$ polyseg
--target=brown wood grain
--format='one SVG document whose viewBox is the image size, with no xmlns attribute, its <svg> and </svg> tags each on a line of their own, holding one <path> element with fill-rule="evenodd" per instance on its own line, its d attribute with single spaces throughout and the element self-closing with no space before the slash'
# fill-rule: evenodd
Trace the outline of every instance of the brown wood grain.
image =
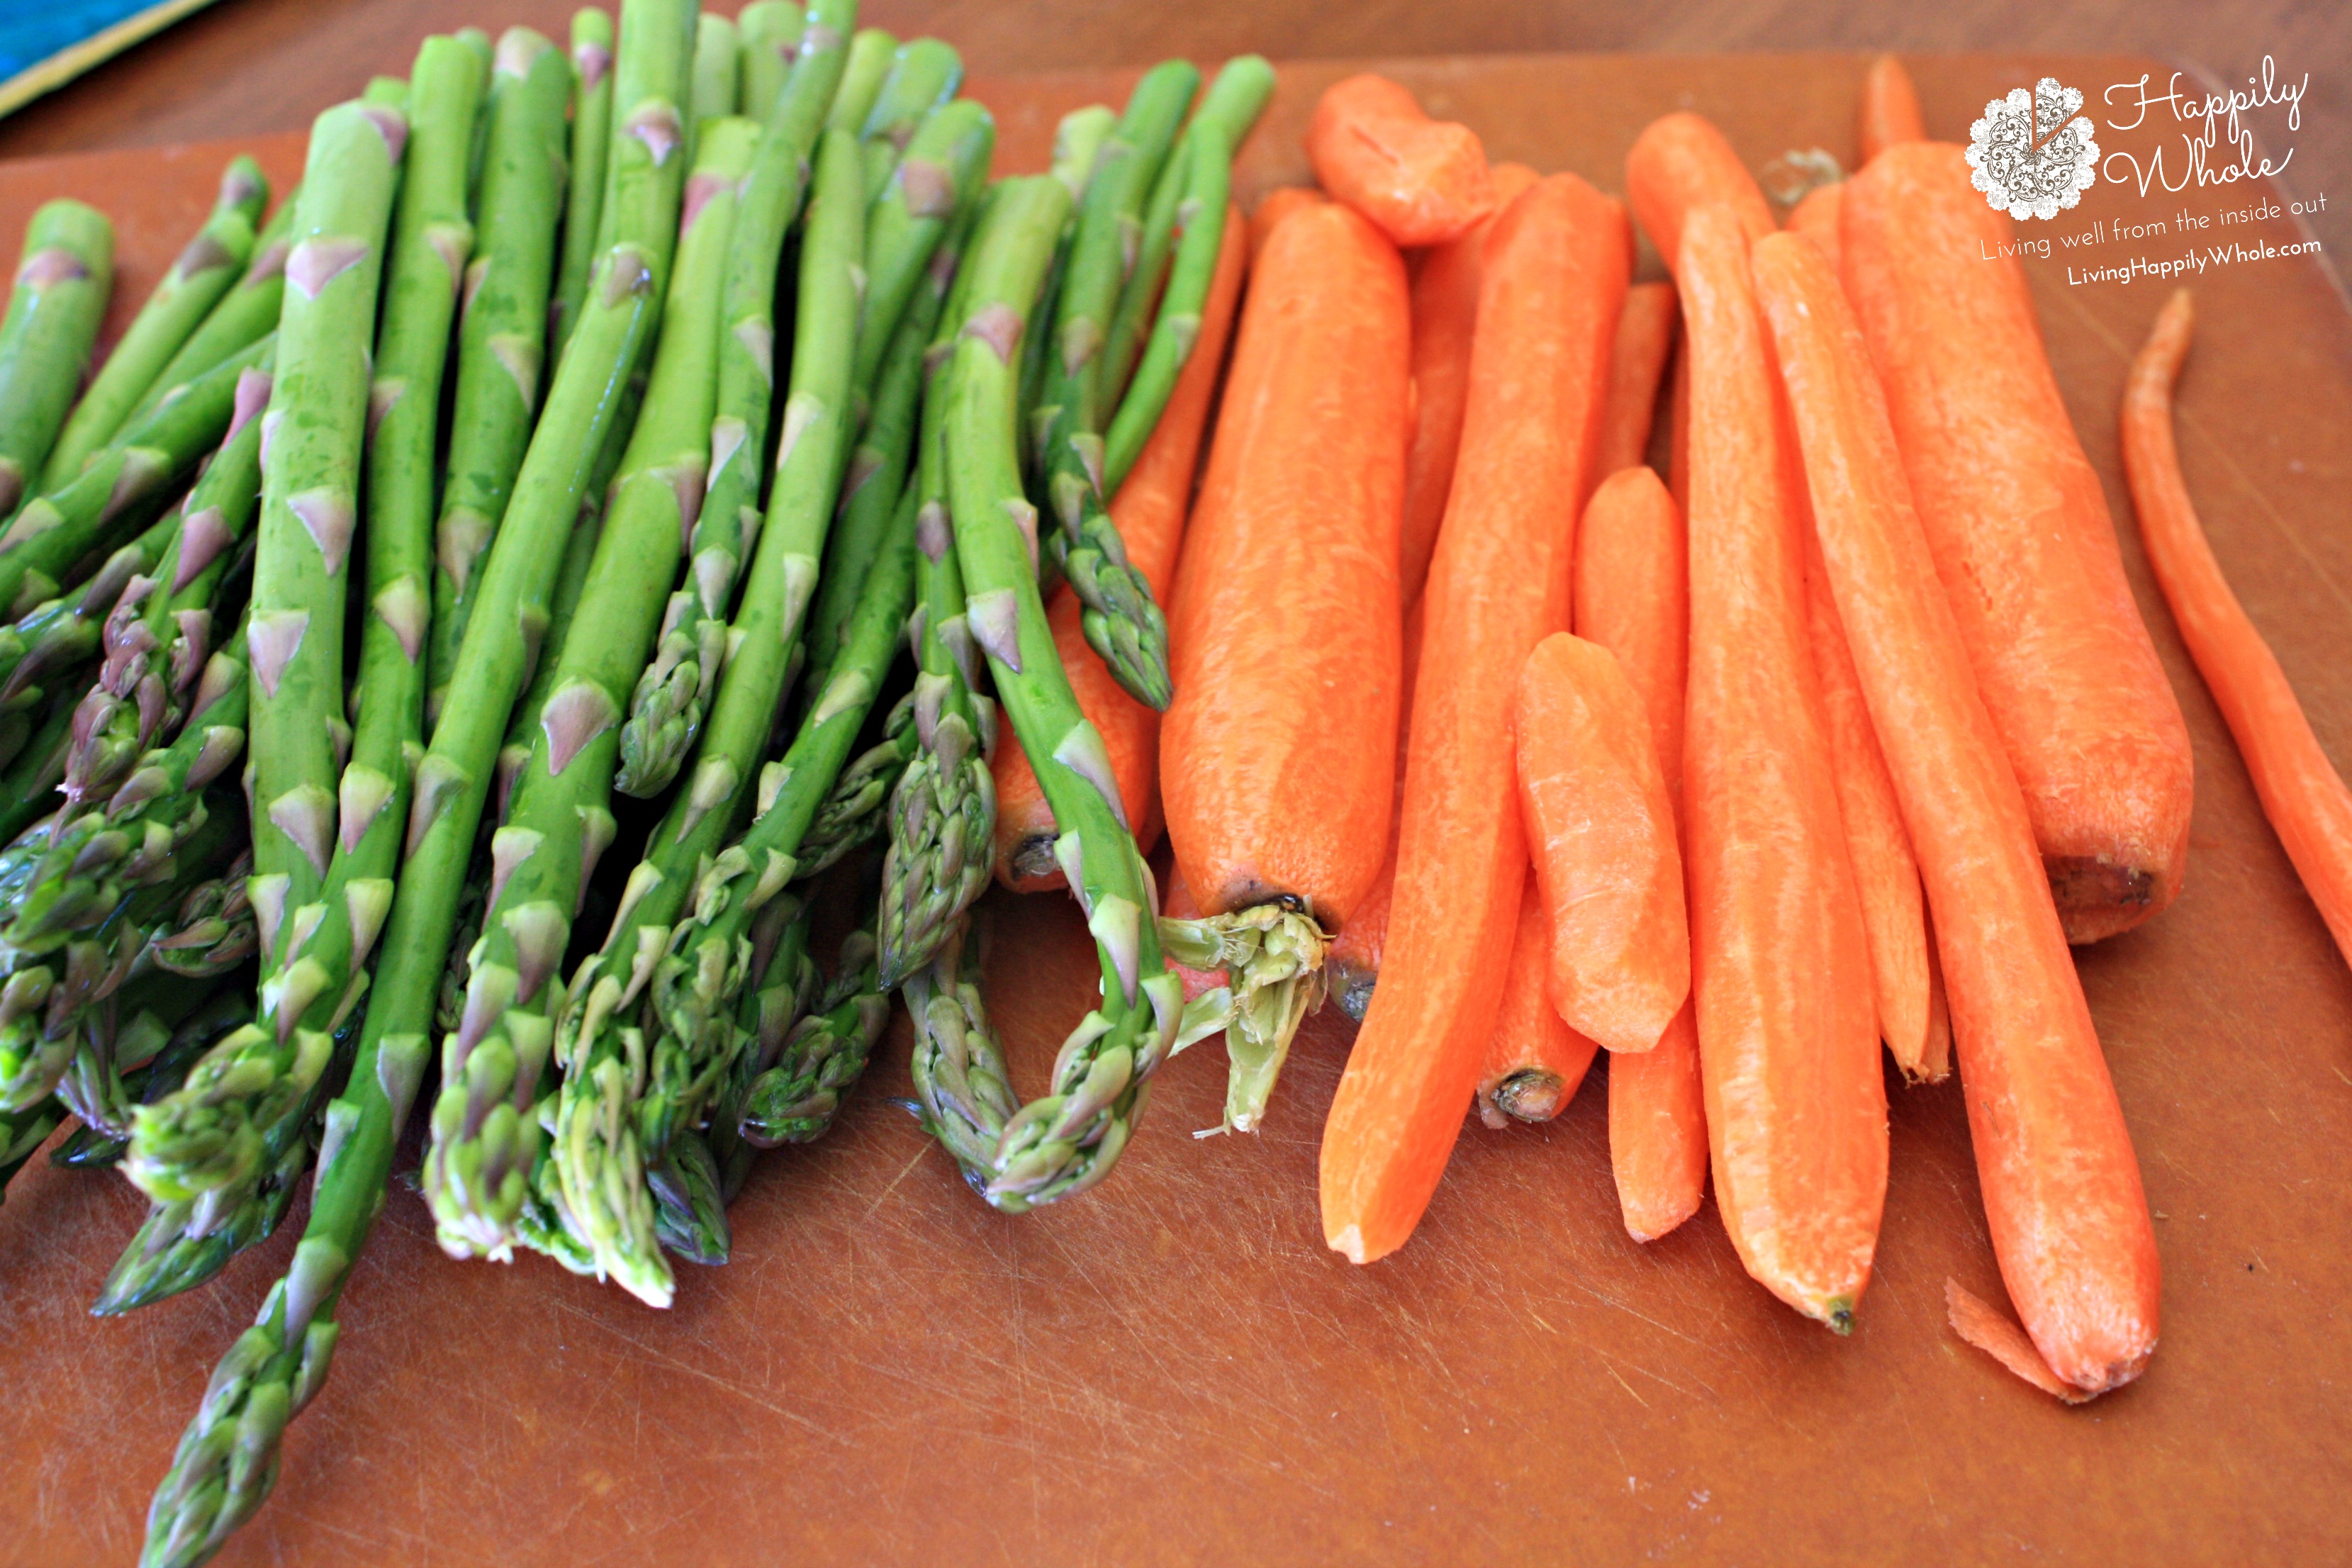
<svg viewBox="0 0 2352 1568">
<path fill-rule="evenodd" d="M 2113 417 L 2128 356 L 2162 296 L 2157 284 L 2069 286 L 2061 259 L 2028 265 L 2067 404 L 2105 479 L 2135 586 L 2189 717 L 2200 772 L 2187 889 L 2163 919 L 2083 954 L 2082 972 L 2142 1163 L 2167 1270 L 2163 1346 L 2141 1384 L 2071 1412 L 2026 1389 L 1948 1333 L 1940 1303 L 1947 1277 L 1998 1299 L 1958 1083 L 1918 1090 L 1890 1081 L 1893 1169 L 1875 1276 L 1850 1340 L 1796 1319 L 1743 1276 L 1710 1206 L 1670 1237 L 1639 1247 L 1618 1228 L 1599 1074 L 1556 1124 L 1493 1134 L 1471 1123 L 1422 1231 L 1396 1258 L 1355 1270 L 1319 1245 L 1316 1142 L 1350 1037 L 1335 1012 L 1309 1025 L 1261 1135 L 1193 1141 L 1219 1119 L 1223 1061 L 1212 1043 L 1168 1068 L 1121 1169 L 1091 1196 L 1016 1220 L 983 1209 L 892 1099 L 906 1093 L 904 1026 L 824 1143 L 767 1157 L 735 1209 L 735 1261 L 686 1274 L 666 1315 L 531 1258 L 503 1268 L 442 1259 L 420 1201 L 400 1182 L 346 1297 L 334 1376 L 289 1434 L 278 1493 L 224 1563 L 2318 1563 L 2351 1554 L 2352 1209 L 2341 1152 L 2352 1142 L 2352 978 L 2295 881 L 2146 572 L 2119 477 Z M 32 1165 L 0 1210 L 0 1565 L 131 1562 L 147 1498 L 215 1361 L 287 1260 L 299 1219 L 208 1289 L 114 1322 L 81 1315 L 141 1209 L 126 1184 Z M 2183 463 L 2219 555 L 2336 756 L 2352 758 L 2352 316 L 2308 258 L 2225 268 L 2198 283 L 2201 336 L 2179 393 Z M 1677 106 L 1716 116 L 1752 167 L 1793 145 L 1847 152 L 1860 57 L 1402 60 L 1385 68 L 1511 156 L 1622 188 L 1622 155 L 1646 119 Z M 1083 930 L 1066 899 L 994 896 L 990 1001 L 1031 1088 L 1095 983 Z M 194 218 L 224 148 L 163 163 L 127 157 L 0 172 L 0 234 L 14 234 L 35 196 L 79 183 Z M 2083 83 L 2137 70 L 2118 59 L 1959 57 L 1916 60 L 1931 129 L 2045 69 Z M 1053 115 L 1125 79 L 1080 74 L 980 82 L 1006 129 L 1007 164 L 1034 166 Z M 1242 171 L 1246 192 L 1302 176 L 1297 134 L 1329 64 L 1293 67 Z M 2105 186 L 2052 234 L 2142 211 Z M 142 221 L 123 247 L 156 268 L 177 231 Z"/>
</svg>

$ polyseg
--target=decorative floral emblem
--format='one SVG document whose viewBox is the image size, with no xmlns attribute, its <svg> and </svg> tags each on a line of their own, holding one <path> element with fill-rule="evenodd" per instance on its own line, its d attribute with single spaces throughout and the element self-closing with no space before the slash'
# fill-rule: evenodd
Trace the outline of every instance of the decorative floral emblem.
<svg viewBox="0 0 2352 1568">
<path fill-rule="evenodd" d="M 1985 117 L 1972 123 L 1966 160 L 1973 169 L 1972 183 L 1994 209 L 2006 209 L 2013 218 L 2049 218 L 2077 205 L 2081 192 L 2094 185 L 2099 153 L 2090 120 L 2078 114 L 2084 100 L 2082 92 L 2044 76 L 2030 94 L 2023 87 L 1987 104 Z"/>
</svg>

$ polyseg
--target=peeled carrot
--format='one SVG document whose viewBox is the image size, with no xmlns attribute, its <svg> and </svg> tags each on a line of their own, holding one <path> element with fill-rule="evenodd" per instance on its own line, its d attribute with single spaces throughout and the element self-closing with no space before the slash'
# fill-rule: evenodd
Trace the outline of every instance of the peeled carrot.
<svg viewBox="0 0 2352 1568">
<path fill-rule="evenodd" d="M 1668 479 L 1671 495 L 1678 512 L 1686 515 L 1689 497 L 1688 468 L 1689 358 L 1686 342 L 1682 353 L 1676 355 L 1675 374 L 1669 395 L 1670 437 Z"/>
<path fill-rule="evenodd" d="M 1682 868 L 1672 806 L 1643 704 L 1608 649 L 1564 632 L 1549 637 L 1530 654 L 1519 676 L 1513 725 L 1523 825 L 1550 927 L 1551 1000 L 1565 1021 L 1614 1053 L 1651 1050 L 1690 994 L 1690 957 Z"/>
<path fill-rule="evenodd" d="M 1195 895 L 1213 916 L 1276 900 L 1293 903 L 1328 925 L 1344 925 L 1378 873 L 1392 814 L 1401 634 L 1396 565 L 1409 404 L 1410 316 L 1403 259 L 1380 231 L 1348 206 L 1328 205 L 1296 212 L 1270 236 L 1249 293 L 1209 467 L 1177 572 L 1168 616 L 1174 700 L 1163 719 L 1160 780 L 1172 849 Z"/>
<path fill-rule="evenodd" d="M 1525 192 L 1495 225 L 1485 244 L 1479 321 L 1457 474 L 1423 599 L 1426 626 L 1411 724 L 1395 903 L 1379 985 L 1327 1121 L 1319 1165 L 1326 1241 L 1358 1263 L 1385 1256 L 1407 1240 L 1442 1175 L 1492 1034 L 1528 860 L 1517 816 L 1508 726 L 1514 679 L 1528 652 L 1568 619 L 1575 518 L 1604 405 L 1610 347 L 1628 280 L 1623 217 L 1613 203 L 1575 176 L 1553 175 Z"/>
<path fill-rule="evenodd" d="M 1927 140 L 1916 88 L 1905 67 L 1894 55 L 1881 55 L 1874 59 L 1865 76 L 1858 115 L 1858 142 L 1862 163 L 1865 165 L 1890 145 Z"/>
<path fill-rule="evenodd" d="M 1398 741 L 1394 771 L 1396 808 L 1393 814 L 1386 854 L 1371 888 L 1339 931 L 1327 952 L 1328 984 L 1331 994 L 1349 1017 L 1360 1024 L 1369 1007 L 1384 952 L 1394 884 L 1398 840 L 1402 826 L 1405 764 L 1424 618 L 1421 603 L 1417 598 L 1405 612 L 1402 638 Z"/>
<path fill-rule="evenodd" d="M 1680 800 L 1687 634 L 1687 595 L 1684 523 L 1661 479 L 1648 468 L 1632 468 L 1612 475 L 1595 491 L 1579 528 L 1574 587 L 1576 635 L 1611 649 L 1644 703 L 1658 761 L 1672 797 Z M 1694 1009 L 1686 1001 L 1652 1051 L 1615 1058 L 1608 1076 L 1611 1157 L 1624 1224 L 1635 1240 L 1649 1241 L 1672 1230 L 1696 1211 L 1703 1198 L 1709 1155 Z"/>
<path fill-rule="evenodd" d="M 1924 904 L 1918 868 L 1836 607 L 1823 575 L 1817 545 L 1807 538 L 1807 613 L 1815 667 L 1820 682 L 1844 835 L 1867 935 L 1879 1035 L 1906 1078 L 1917 1081 L 1942 1077 L 1928 1063 L 1930 987 Z"/>
<path fill-rule="evenodd" d="M 1674 287 L 1668 282 L 1633 284 L 1629 289 L 1614 342 L 1607 411 L 1593 468 L 1595 482 L 1644 461 L 1648 449 L 1659 388 L 1675 340 L 1677 310 Z"/>
<path fill-rule="evenodd" d="M 2095 1393 L 2137 1377 L 2156 1347 L 2160 1268 L 2132 1146 L 2037 851 L 2031 817 L 1987 705 L 1979 700 L 1959 614 L 1939 584 L 1927 531 L 1913 504 L 1883 391 L 1845 297 L 1816 249 L 1792 236 L 1759 242 L 1753 266 L 1802 451 L 1826 574 L 1916 850 L 1935 922 L 1988 1225 L 2005 1283 L 2042 1359 L 2069 1385 Z M 1874 170 L 1910 151 L 1895 148 Z"/>
<path fill-rule="evenodd" d="M 1794 476 L 1785 473 L 1769 358 L 1748 277 L 1748 241 L 1734 208 L 1708 204 L 1689 214 L 1682 240 L 1680 282 L 1691 358 L 1689 578 L 1690 627 L 1684 792 L 1696 1007 L 1717 1203 L 1748 1273 L 1798 1310 L 1846 1332 L 1868 1279 L 1885 1188 L 1887 1134 L 1865 931 L 1844 841 L 1823 707 L 1808 645 Z"/>
<path fill-rule="evenodd" d="M 1480 249 L 1486 221 L 1422 254 L 1412 284 L 1413 380 L 1416 398 L 1415 426 L 1408 456 L 1399 575 L 1404 602 L 1410 606 L 1422 591 L 1452 481 L 1461 427 L 1468 363 L 1477 310 Z M 1522 164 L 1503 163 L 1489 172 L 1499 202 L 1507 204 L 1540 176 Z"/>
<path fill-rule="evenodd" d="M 1244 226 L 1237 211 L 1229 209 L 1199 334 L 1158 425 L 1110 508 L 1129 557 L 1163 601 L 1175 570 L 1201 443 L 1245 271 Z M 1048 610 L 1057 648 L 1083 711 L 1102 737 L 1129 822 L 1137 826 L 1139 845 L 1148 852 L 1160 832 L 1160 803 L 1156 786 L 1160 715 L 1128 695 L 1086 643 L 1081 626 L 1081 605 L 1066 585 Z M 1036 891 L 1066 884 L 1052 846 L 1059 831 L 1024 754 L 1007 729 L 992 762 L 997 792 L 996 864 L 998 879 L 1018 891 Z"/>
<path fill-rule="evenodd" d="M 1696 112 L 1679 111 L 1661 117 L 1643 129 L 1627 157 L 1628 191 L 1634 218 L 1654 244 L 1668 268 L 1679 276 L 1679 254 L 1684 221 L 1692 208 L 1708 203 L 1728 203 L 1750 242 L 1779 228 L 1760 187 L 1718 129 Z"/>
<path fill-rule="evenodd" d="M 1840 226 L 1844 186 L 1842 182 L 1816 187 L 1805 195 L 1789 215 L 1787 229 L 1803 236 L 1821 247 L 1834 271 L 1841 266 Z"/>
<path fill-rule="evenodd" d="M 1383 77 L 1362 73 L 1328 88 L 1318 103 L 1306 137 L 1307 153 L 1319 183 L 1333 198 L 1358 210 L 1402 247 L 1431 246 L 1454 238 L 1496 209 L 1496 202 L 1479 138 L 1465 125 L 1428 118 L 1411 90 Z"/>
<path fill-rule="evenodd" d="M 1251 260 L 1255 259 L 1276 225 L 1295 211 L 1324 204 L 1328 198 L 1315 187 L 1297 186 L 1276 188 L 1260 198 L 1248 219 L 1248 239 Z"/>
<path fill-rule="evenodd" d="M 1476 1100 L 1482 1120 L 1489 1128 L 1501 1129 L 1513 1121 L 1543 1121 L 1554 1119 L 1573 1098 L 1600 1047 L 1564 1021 L 1549 999 L 1550 918 L 1531 879 L 1522 897 L 1495 1027 L 1479 1077 Z"/>
<path fill-rule="evenodd" d="M 2150 563 L 2192 656 L 2231 728 L 2268 818 L 2340 949 L 2352 960 L 2352 795 L 2318 742 L 2279 663 L 2231 589 L 2210 549 L 2182 479 L 2172 426 L 2172 393 L 2193 332 L 2193 304 L 2185 289 L 2168 299 L 2131 369 L 2123 405 L 2121 434 L 2127 477 Z"/>
<path fill-rule="evenodd" d="M 2187 729 L 2128 587 L 2100 481 L 2083 451 L 2047 362 L 2031 298 L 2014 256 L 1991 257 L 2011 228 L 1973 189 L 1958 147 L 1917 142 L 1891 146 L 1846 186 L 1842 221 L 1842 279 L 1883 386 L 1911 492 L 1977 679 L 2026 800 L 2068 939 L 2085 943 L 2136 925 L 2168 906 L 2181 885 L 2194 781 Z"/>
</svg>

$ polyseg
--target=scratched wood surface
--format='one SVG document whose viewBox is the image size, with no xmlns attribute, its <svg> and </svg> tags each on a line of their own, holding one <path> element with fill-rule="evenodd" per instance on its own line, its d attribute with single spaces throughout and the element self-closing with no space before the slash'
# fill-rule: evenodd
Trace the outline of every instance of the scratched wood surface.
<svg viewBox="0 0 2352 1568">
<path fill-rule="evenodd" d="M 347 1296 L 333 1379 L 289 1435 L 278 1493 L 223 1563 L 869 1563 L 1789 1562 L 2316 1562 L 2352 1552 L 2352 1346 L 2342 1152 L 2352 1141 L 2352 981 L 2299 889 L 2146 573 L 2116 468 L 2114 410 L 2127 357 L 2162 297 L 2155 283 L 2069 285 L 2084 252 L 2029 260 L 2052 357 L 2122 528 L 2125 556 L 2192 727 L 2200 773 L 2188 890 L 2157 924 L 2084 953 L 2081 966 L 2145 1170 L 2167 1271 L 2164 1346 L 2142 1383 L 2079 1411 L 2054 1406 L 1958 1342 L 1942 1324 L 1944 1279 L 1997 1293 L 1957 1085 L 1890 1091 L 1894 1160 L 1875 1279 L 1848 1341 L 1797 1320 L 1743 1277 L 1710 1208 L 1647 1248 L 1622 1235 L 1609 1178 L 1601 1069 L 1558 1123 L 1494 1134 L 1470 1124 L 1422 1231 L 1398 1257 L 1359 1271 L 1321 1247 L 1315 1200 L 1316 1139 L 1350 1038 L 1336 1014 L 1310 1024 L 1261 1136 L 1193 1141 L 1218 1116 L 1223 1063 L 1212 1044 L 1170 1066 L 1118 1174 L 1091 1197 L 1015 1221 L 987 1212 L 892 1100 L 906 1092 L 903 1028 L 825 1143 L 767 1157 L 735 1208 L 735 1261 L 684 1275 L 678 1306 L 662 1315 L 533 1258 L 507 1268 L 443 1260 L 419 1201 L 399 1184 Z M 287 1259 L 299 1219 L 206 1289 L 116 1322 L 81 1315 L 140 1209 L 126 1184 L 33 1165 L 0 1209 L 0 1565 L 130 1562 L 147 1497 L 217 1357 Z M 2213 269 L 2197 280 L 2202 335 L 2182 388 L 2182 457 L 2219 554 L 2338 756 L 2352 756 L 2352 316 L 2313 261 L 2284 258 Z M 1434 108 L 1478 127 L 1493 155 L 1578 171 L 1612 190 L 1640 125 L 1677 106 L 1715 115 L 1752 164 L 1811 145 L 1849 159 L 1858 56 L 1684 59 L 1561 56 L 1387 62 Z M 124 225 L 124 290 L 142 290 L 204 205 L 224 148 L 0 166 L 0 234 L 48 194 L 104 202 Z M 1024 1082 L 1033 1083 L 1093 984 L 1084 932 L 1066 900 L 992 897 L 992 1001 Z M 1914 60 L 1932 131 L 1958 136 L 1987 99 L 2048 71 L 2086 87 L 2138 74 L 2122 59 L 1960 57 Z M 1054 117 L 1128 79 L 1090 74 L 978 82 L 1003 121 L 1006 167 L 1036 166 Z M 1293 68 L 1244 166 L 1244 195 L 1305 175 L 1297 139 L 1315 92 L 1346 66 Z M 2049 236 L 2175 209 L 2105 185 Z M 2099 265 L 2181 247 L 2165 239 L 2101 248 Z M 283 173 L 299 142 L 260 148 Z"/>
</svg>

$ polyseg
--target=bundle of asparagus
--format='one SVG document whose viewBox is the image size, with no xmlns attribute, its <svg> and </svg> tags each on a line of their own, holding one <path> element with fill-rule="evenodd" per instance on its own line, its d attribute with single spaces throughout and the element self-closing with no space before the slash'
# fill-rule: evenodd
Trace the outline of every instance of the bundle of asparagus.
<svg viewBox="0 0 2352 1568">
<path fill-rule="evenodd" d="M 856 29 L 856 0 L 757 1 L 732 22 L 672 0 L 577 16 L 568 55 L 528 28 L 427 38 L 411 68 L 316 121 L 301 189 L 277 207 L 249 159 L 229 167 L 215 210 L 79 397 L 111 283 L 111 230 L 92 208 L 58 202 L 35 217 L 0 340 L 0 1177 L 72 1117 L 57 1163 L 120 1170 L 153 1202 L 96 1307 L 121 1312 L 200 1283 L 274 1227 L 314 1162 L 314 1199 L 291 1267 L 219 1367 L 150 1511 L 147 1563 L 201 1563 L 268 1494 L 283 1428 L 327 1376 L 341 1292 L 383 1201 L 395 1142 L 437 1060 L 420 1183 L 445 1248 L 458 1258 L 537 1250 L 667 1305 L 677 1257 L 726 1260 L 727 1208 L 757 1151 L 822 1136 L 881 1038 L 898 990 L 917 1016 L 922 1117 L 989 1202 L 1015 1213 L 1100 1182 L 1127 1142 L 1156 1065 L 1234 1013 L 1231 988 L 1187 1005 L 1165 963 L 1152 881 L 1045 625 L 1042 594 L 1058 574 L 1084 600 L 1088 639 L 1130 692 L 1166 705 L 1165 624 L 1104 504 L 1157 421 L 1192 343 L 1225 216 L 1227 165 L 1272 89 L 1264 61 L 1234 61 L 1190 112 L 1202 77 L 1181 61 L 1153 68 L 1126 106 L 1069 116 L 1050 176 L 991 180 L 995 132 L 949 44 Z M 1066 830 L 1058 850 L 1101 952 L 1105 994 L 1065 1045 L 1046 1098 L 1023 1108 L 986 1024 L 965 913 L 990 878 L 1000 702 Z M 843 896 L 857 910 L 830 975 L 809 952 L 814 913 Z M 599 864 L 621 833 L 625 795 L 659 805 L 633 866 Z M 1167 937 L 1194 958 L 1207 938 L 1171 922 Z"/>
</svg>

